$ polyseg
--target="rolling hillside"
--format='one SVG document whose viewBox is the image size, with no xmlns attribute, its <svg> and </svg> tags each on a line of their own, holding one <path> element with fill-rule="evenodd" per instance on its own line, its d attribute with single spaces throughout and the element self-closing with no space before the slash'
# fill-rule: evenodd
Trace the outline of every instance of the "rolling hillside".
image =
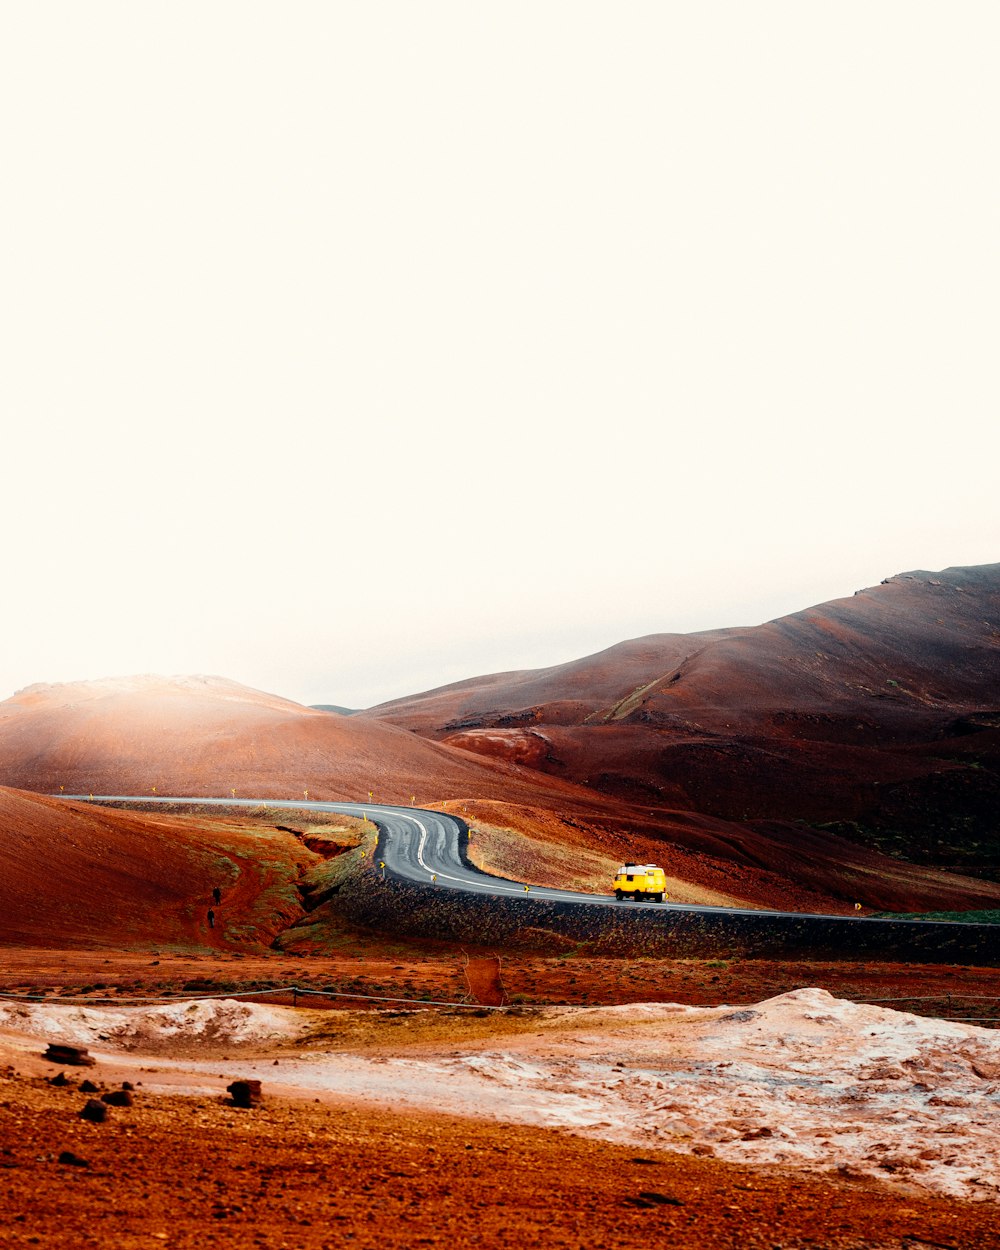
<svg viewBox="0 0 1000 1250">
<path fill-rule="evenodd" d="M 906 911 L 996 907 L 1000 894 L 1000 831 L 1000 565 L 895 576 L 878 587 L 758 627 L 643 638 L 553 669 L 482 677 L 348 716 L 298 704 L 215 677 L 135 677 L 31 687 L 0 704 L 0 785 L 49 794 L 136 793 L 361 800 L 438 805 L 489 822 L 493 847 L 507 846 L 518 863 L 518 838 L 551 843 L 553 861 L 572 864 L 574 847 L 603 856 L 662 860 L 678 884 L 675 897 L 734 899 L 774 907 L 847 909 L 855 904 Z M 16 845 L 0 819 L 0 852 Z"/>
<path fill-rule="evenodd" d="M 527 799 L 552 786 L 528 771 L 524 774 L 381 723 L 314 709 L 216 677 L 178 677 L 138 676 L 56 685 L 34 685 L 0 704 L 0 784 L 47 793 L 167 793 L 210 796 L 243 795 L 283 798 L 301 797 L 359 799 L 372 790 L 380 801 L 401 802 L 453 793 L 517 794 Z"/>
<path fill-rule="evenodd" d="M 807 821 L 915 860 L 993 873 L 1000 865 L 1000 840 L 994 815 L 1000 806 L 1000 565 L 901 574 L 865 591 L 757 627 L 684 635 L 652 635 L 555 668 L 477 678 L 377 707 L 363 714 L 497 760 L 512 760 L 633 804 L 691 810 L 733 821 Z"/>
</svg>

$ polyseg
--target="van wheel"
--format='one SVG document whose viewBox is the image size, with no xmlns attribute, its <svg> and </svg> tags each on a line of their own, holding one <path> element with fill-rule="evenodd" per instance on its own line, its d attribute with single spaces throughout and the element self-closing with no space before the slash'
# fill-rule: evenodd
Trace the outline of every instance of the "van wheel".
<svg viewBox="0 0 1000 1250">
<path fill-rule="evenodd" d="M 615 896 L 617 901 L 621 902 L 624 896 L 622 890 L 616 888 L 615 892 Z"/>
</svg>

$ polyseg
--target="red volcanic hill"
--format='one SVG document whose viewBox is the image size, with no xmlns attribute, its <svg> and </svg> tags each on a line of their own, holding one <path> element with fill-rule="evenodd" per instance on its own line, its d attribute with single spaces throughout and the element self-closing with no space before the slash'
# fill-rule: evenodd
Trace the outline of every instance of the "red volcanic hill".
<svg viewBox="0 0 1000 1250">
<path fill-rule="evenodd" d="M 362 799 L 370 789 L 380 801 L 401 802 L 453 793 L 499 794 L 512 789 L 526 797 L 538 789 L 538 777 L 528 771 L 526 783 L 517 772 L 379 722 L 368 722 L 313 709 L 215 677 L 163 677 L 145 676 L 56 685 L 34 685 L 0 704 L 0 784 L 49 793 L 162 794 L 222 796 L 301 798 L 305 789 L 315 798 Z"/>
<path fill-rule="evenodd" d="M 689 802 L 650 801 L 647 791 L 625 801 L 599 786 L 594 751 L 600 750 L 600 767 L 626 778 L 655 759 L 662 730 L 649 724 L 619 722 L 533 729 L 542 755 L 478 755 L 368 717 L 330 715 L 217 678 L 136 677 L 31 688 L 0 704 L 0 784 L 44 793 L 165 794 L 276 798 L 362 798 L 372 789 L 377 801 L 434 804 L 447 798 L 492 803 L 493 822 L 518 828 L 511 805 L 560 847 L 588 846 L 609 858 L 663 858 L 677 879 L 730 898 L 809 910 L 862 903 L 905 910 L 993 906 L 1000 900 L 999 888 L 899 863 L 824 831 L 802 830 L 779 817 L 757 822 L 719 818 Z M 121 851 L 104 849 L 108 825 L 80 835 L 68 860 L 58 836 L 22 847 L 22 809 L 0 804 L 0 879 L 15 880 L 25 864 L 43 865 L 55 911 L 64 910 L 64 891 L 85 901 L 119 889 L 124 878 L 90 888 L 84 865 L 89 845 L 102 871 L 106 854 L 119 863 Z M 201 879 L 200 874 L 170 858 L 188 851 L 127 836 L 136 882 L 150 874 L 157 881 Z M 579 733 L 580 769 L 591 769 L 590 785 L 574 784 L 545 770 L 568 771 L 556 754 L 556 732 Z M 77 828 L 96 817 L 70 803 L 48 808 L 55 831 L 61 810 Z M 480 750 L 492 735 L 504 744 L 508 730 L 491 730 L 472 738 Z M 724 767 L 702 773 L 709 778 L 727 775 Z"/>
<path fill-rule="evenodd" d="M 911 911 L 996 906 L 999 887 L 948 873 L 1000 873 L 1000 565 L 901 575 L 869 590 L 758 627 L 639 639 L 560 667 L 475 679 L 349 716 L 307 707 L 217 678 L 126 678 L 28 688 L 0 705 L 0 784 L 43 793 L 147 793 L 274 798 L 374 798 L 384 802 L 487 801 L 503 826 L 514 804 L 562 847 L 589 846 L 605 855 L 664 859 L 676 878 L 710 891 L 772 906 L 822 907 L 824 899 Z M 0 852 L 7 833 L 0 818 Z"/>
<path fill-rule="evenodd" d="M 214 948 L 266 944 L 303 913 L 294 889 L 303 858 L 309 858 L 294 837 L 274 829 L 259 837 L 247 830 L 204 830 L 196 818 L 109 810 L 0 788 L 0 944 L 56 948 L 102 946 L 177 946 Z M 208 908 L 218 909 L 214 926 L 208 925 Z M 222 903 L 214 902 L 213 888 L 221 889 Z"/>
<path fill-rule="evenodd" d="M 930 862 L 1000 867 L 1000 842 L 994 818 L 1000 799 L 1000 564 L 901 574 L 865 591 L 756 627 L 641 638 L 562 666 L 482 677 L 381 706 L 362 713 L 496 759 L 509 758 L 628 802 L 696 811 L 731 820 L 833 822 L 840 831 Z"/>
<path fill-rule="evenodd" d="M 783 728 L 792 716 L 808 737 L 856 740 L 861 718 L 901 736 L 919 737 L 932 725 L 1000 700 L 1000 565 L 900 574 L 873 588 L 758 626 L 687 634 L 661 634 L 621 643 L 601 653 L 555 667 L 475 678 L 361 712 L 435 737 L 471 727 L 542 723 L 550 725 L 659 724 L 701 730 Z"/>
</svg>

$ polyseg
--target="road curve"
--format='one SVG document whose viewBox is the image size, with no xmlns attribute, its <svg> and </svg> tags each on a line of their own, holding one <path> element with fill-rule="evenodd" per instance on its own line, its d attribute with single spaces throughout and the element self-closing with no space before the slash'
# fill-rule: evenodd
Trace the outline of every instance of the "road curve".
<svg viewBox="0 0 1000 1250">
<path fill-rule="evenodd" d="M 211 798 L 139 795 L 58 795 L 51 796 L 59 799 L 103 803 L 182 804 L 227 807 L 272 807 L 323 813 L 340 813 L 356 817 L 365 816 L 379 827 L 377 862 L 384 865 L 384 875 L 434 888 L 455 890 L 494 897 L 509 897 L 658 912 L 669 910 L 717 915 L 848 920 L 859 925 L 898 925 L 964 927 L 961 922 L 887 920 L 830 913 L 806 913 L 744 908 L 726 908 L 674 903 L 618 902 L 612 894 L 592 894 L 556 889 L 492 876 L 474 867 L 463 854 L 466 828 L 459 819 L 432 810 L 389 805 L 296 800 L 277 798 Z"/>
</svg>

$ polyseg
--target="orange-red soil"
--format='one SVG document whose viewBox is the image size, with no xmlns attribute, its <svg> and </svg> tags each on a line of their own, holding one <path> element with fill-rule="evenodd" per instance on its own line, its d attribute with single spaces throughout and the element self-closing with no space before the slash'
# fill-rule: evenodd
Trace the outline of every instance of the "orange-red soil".
<svg viewBox="0 0 1000 1250">
<path fill-rule="evenodd" d="M 504 986 L 502 975 L 502 962 L 499 956 L 472 956 L 464 966 L 464 972 L 470 998 L 476 1003 L 497 1007 L 505 1005 L 510 1001 Z"/>
<path fill-rule="evenodd" d="M 935 1199 L 833 1176 L 823 1179 L 600 1143 L 554 1131 L 502 1126 L 471 1120 L 369 1111 L 355 1103 L 329 1099 L 320 1104 L 269 1099 L 253 1110 L 237 1110 L 214 1098 L 148 1097 L 138 1088 L 132 1108 L 113 1108 L 106 1124 L 86 1123 L 78 1114 L 87 1097 L 73 1087 L 54 1088 L 38 1076 L 0 1076 L 0 1245 L 121 1246 L 320 1248 L 349 1244 L 364 1247 L 428 1245 L 646 1247 L 654 1240 L 684 1250 L 822 1246 L 830 1250 L 914 1250 L 926 1246 L 990 1250 L 1000 1243 L 1000 1211 L 992 1204 Z M 60 1163 L 65 1151 L 85 1163 Z"/>
<path fill-rule="evenodd" d="M 307 956 L 277 952 L 192 954 L 178 951 L 62 950 L 16 947 L 0 948 L 0 993 L 35 995 L 126 1003 L 135 998 L 205 994 L 232 994 L 287 985 L 360 997 L 299 998 L 310 1006 L 365 1008 L 381 998 L 485 1002 L 496 989 L 497 958 L 503 992 L 513 1004 L 611 1005 L 655 1001 L 705 1005 L 753 1003 L 804 986 L 818 986 L 839 997 L 859 1001 L 899 1000 L 898 1009 L 939 1015 L 983 1017 L 1000 1021 L 1000 969 L 938 965 L 724 959 L 669 960 L 596 958 L 569 948 L 545 955 L 509 954 L 442 949 L 428 951 L 362 934 L 345 939 L 342 954 Z M 470 984 L 465 967 L 470 955 L 488 975 Z M 292 993 L 262 996 L 262 1001 L 292 1005 Z"/>
<path fill-rule="evenodd" d="M 783 822 L 770 822 L 766 828 L 743 826 L 689 812 L 660 812 L 655 821 L 642 813 L 625 819 L 618 813 L 599 820 L 565 811 L 553 812 L 495 800 L 466 800 L 437 804 L 438 809 L 460 816 L 474 827 L 469 846 L 470 859 L 488 872 L 536 884 L 609 893 L 617 865 L 625 861 L 659 863 L 666 870 L 671 901 L 723 906 L 754 906 L 789 911 L 855 914 L 860 901 L 863 911 L 956 911 L 1000 906 L 1000 884 L 972 879 L 882 855 L 839 837 Z"/>
<path fill-rule="evenodd" d="M 57 1071 L 37 1056 L 16 1060 L 22 1077 L 0 1080 L 0 1245 L 145 1245 L 261 1247 L 492 1245 L 646 1246 L 653 1235 L 688 1250 L 823 1246 L 831 1250 L 915 1250 L 922 1245 L 974 1250 L 1000 1244 L 1000 1217 L 994 1204 L 935 1199 L 833 1175 L 822 1181 L 790 1171 L 740 1168 L 714 1160 L 623 1148 L 557 1133 L 454 1118 L 388 1114 L 327 1096 L 321 1104 L 267 1098 L 262 1109 L 240 1113 L 215 1099 L 138 1096 L 133 1109 L 115 1109 L 104 1126 L 81 1121 L 82 1093 L 45 1085 L 39 1078 Z M 26 949 L 0 950 L 0 987 L 4 992 L 80 994 L 92 1001 L 191 991 L 216 994 L 251 986 L 288 984 L 410 999 L 488 1000 L 498 981 L 515 1002 L 623 1003 L 654 999 L 695 1003 L 747 1003 L 809 983 L 846 997 L 952 994 L 954 1015 L 986 1010 L 961 995 L 1000 995 L 1000 971 L 988 969 L 708 960 L 669 961 L 590 959 L 585 954 L 503 957 L 441 949 L 427 953 L 373 936 L 346 937 L 344 954 L 309 957 L 279 953 Z M 325 1045 L 369 1054 L 384 1043 L 385 1024 L 359 1009 Z M 454 1016 L 428 1016 L 420 1033 L 439 1050 L 461 1034 Z M 86 1167 L 57 1162 L 64 1150 L 86 1159 Z M 667 1203 L 641 1198 L 651 1192 L 677 1201 Z"/>
<path fill-rule="evenodd" d="M 5 785 L 45 793 L 230 796 L 287 799 L 312 798 L 360 800 L 371 790 L 376 801 L 423 803 L 447 793 L 524 797 L 553 793 L 553 784 L 530 770 L 498 768 L 476 756 L 430 742 L 386 724 L 315 710 L 218 678 L 133 677 L 28 688 L 0 704 L 0 775 Z"/>
<path fill-rule="evenodd" d="M 276 815 L 258 829 L 250 820 L 202 822 L 195 817 L 134 813 L 66 802 L 0 788 L 0 942 L 73 947 L 92 944 L 178 945 L 218 950 L 241 944 L 265 945 L 303 912 L 295 885 L 301 873 L 320 858 L 291 833 L 275 828 Z M 221 902 L 215 902 L 214 889 L 220 890 Z"/>
</svg>

